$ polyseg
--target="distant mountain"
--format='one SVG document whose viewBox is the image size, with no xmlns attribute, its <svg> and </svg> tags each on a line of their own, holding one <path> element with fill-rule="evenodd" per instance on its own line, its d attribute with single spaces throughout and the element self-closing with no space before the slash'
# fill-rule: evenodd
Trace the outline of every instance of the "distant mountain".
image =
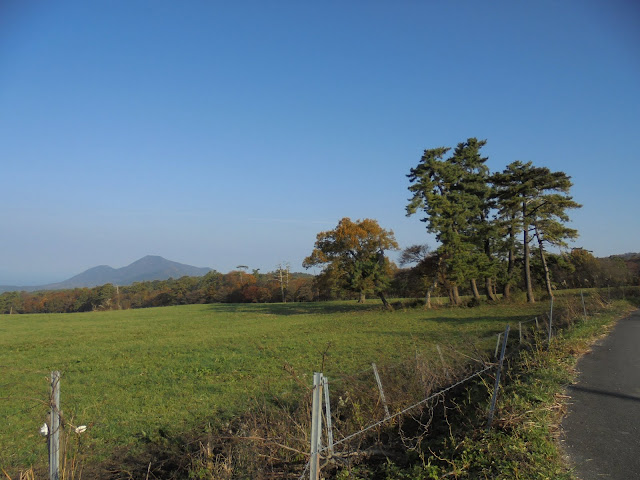
<svg viewBox="0 0 640 480">
<path fill-rule="evenodd" d="M 109 283 L 122 286 L 142 281 L 163 280 L 185 276 L 203 276 L 212 269 L 196 267 L 171 261 L 159 256 L 153 256 L 149 255 L 142 258 L 125 267 L 115 269 L 106 265 L 96 266 L 66 280 L 61 282 L 39 286 L 22 287 L 8 286 L 0 286 L 0 292 L 22 290 L 30 291 L 45 290 L 57 290 L 84 287 L 93 287 Z"/>
</svg>

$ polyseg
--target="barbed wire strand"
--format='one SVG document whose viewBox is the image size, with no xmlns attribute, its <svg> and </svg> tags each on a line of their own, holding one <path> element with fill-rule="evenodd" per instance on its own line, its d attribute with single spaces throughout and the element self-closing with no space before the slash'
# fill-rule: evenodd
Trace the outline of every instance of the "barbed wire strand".
<svg viewBox="0 0 640 480">
<path fill-rule="evenodd" d="M 470 376 L 453 384 L 438 392 L 396 413 L 368 426 L 363 429 L 333 443 L 334 447 L 346 442 L 359 435 L 408 412 L 429 401 L 437 397 L 470 380 L 475 377 L 480 375 L 494 368 L 494 366 L 490 366 L 473 374 Z M 324 447 L 318 452 L 320 453 L 328 450 L 328 447 Z"/>
<path fill-rule="evenodd" d="M 311 459 L 306 464 L 304 469 L 302 473 L 299 478 L 299 480 L 302 480 L 305 476 L 310 466 Z M 319 451 L 318 453 L 320 453 Z"/>
</svg>

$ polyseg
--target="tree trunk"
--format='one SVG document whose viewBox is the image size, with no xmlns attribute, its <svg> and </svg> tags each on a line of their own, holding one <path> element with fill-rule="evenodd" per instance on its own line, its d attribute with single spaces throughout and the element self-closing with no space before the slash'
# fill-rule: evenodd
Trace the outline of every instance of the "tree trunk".
<svg viewBox="0 0 640 480">
<path fill-rule="evenodd" d="M 492 283 L 492 279 L 490 275 L 485 277 L 485 287 L 487 299 L 495 303 L 498 299 L 494 292 L 494 289 Z M 492 262 L 491 247 L 490 242 L 487 238 L 484 243 L 484 250 L 490 266 Z M 486 221 L 486 217 L 484 215 L 482 219 Z"/>
<path fill-rule="evenodd" d="M 474 278 L 470 280 L 470 284 L 474 299 L 479 301 L 480 299 L 480 295 L 478 290 L 477 285 L 475 278 Z"/>
<path fill-rule="evenodd" d="M 427 291 L 425 295 L 425 308 L 429 309 L 432 307 L 431 303 L 431 299 L 432 293 L 437 287 L 438 283 L 437 276 L 436 276 L 432 284 L 427 290 Z"/>
<path fill-rule="evenodd" d="M 527 303 L 535 303 L 535 300 L 533 292 L 530 265 L 529 229 L 529 226 L 527 222 L 526 209 L 526 203 L 523 203 L 523 246 L 524 252 L 523 256 L 524 264 L 524 273 L 526 289 L 527 299 Z"/>
<path fill-rule="evenodd" d="M 359 293 L 359 297 L 358 302 L 360 304 L 364 304 L 366 299 L 366 294 L 364 291 L 360 291 Z"/>
<path fill-rule="evenodd" d="M 554 298 L 550 277 L 550 273 L 548 267 L 544 253 L 543 244 L 536 224 L 534 227 L 535 236 L 538 243 L 540 256 L 543 267 L 545 278 L 545 282 L 546 288 L 550 298 Z"/>
<path fill-rule="evenodd" d="M 392 310 L 391 306 L 388 302 L 383 292 L 381 291 L 377 293 L 379 294 L 378 295 L 381 300 L 383 304 L 385 309 L 390 310 Z"/>
<path fill-rule="evenodd" d="M 454 284 L 451 284 L 449 288 L 449 295 L 450 303 L 455 306 L 458 306 L 460 303 L 460 299 L 459 295 L 458 286 Z"/>
<path fill-rule="evenodd" d="M 508 255 L 507 278 L 505 284 L 503 288 L 503 298 L 509 300 L 511 295 L 511 284 L 515 267 L 514 236 L 513 228 L 510 228 L 510 234 L 509 232 L 511 243 L 509 249 Z"/>
<path fill-rule="evenodd" d="M 507 282 L 503 287 L 503 299 L 505 300 L 509 300 L 511 297 L 511 286 L 509 282 Z"/>
<path fill-rule="evenodd" d="M 493 302 L 497 302 L 499 300 L 498 299 L 494 291 L 494 288 L 492 280 L 490 277 L 486 277 L 485 280 L 485 285 L 486 295 L 488 300 Z"/>
</svg>

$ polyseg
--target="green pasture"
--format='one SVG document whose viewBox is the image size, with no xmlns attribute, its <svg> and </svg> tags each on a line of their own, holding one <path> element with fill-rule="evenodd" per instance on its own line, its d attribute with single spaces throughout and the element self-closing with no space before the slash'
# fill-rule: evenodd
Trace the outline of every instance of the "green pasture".
<svg viewBox="0 0 640 480">
<path fill-rule="evenodd" d="M 160 432 L 179 433 L 197 429 L 208 423 L 222 422 L 246 409 L 251 398 L 262 393 L 279 396 L 296 395 L 296 382 L 292 381 L 292 370 L 311 386 L 313 373 L 321 368 L 324 353 L 324 372 L 329 378 L 363 370 L 373 362 L 380 364 L 397 362 L 416 354 L 434 355 L 436 344 L 450 351 L 470 352 L 474 347 L 489 353 L 495 346 L 496 335 L 508 322 L 512 325 L 548 310 L 546 301 L 531 305 L 504 305 L 426 310 L 419 308 L 399 308 L 385 312 L 376 301 L 361 306 L 351 301 L 301 304 L 217 304 L 87 313 L 0 316 L 0 446 L 0 466 L 9 472 L 47 463 L 46 441 L 37 433 L 47 414 L 50 370 L 61 370 L 61 405 L 66 423 L 89 427 L 80 440 L 95 462 L 109 457 L 116 448 L 132 451 Z"/>
</svg>

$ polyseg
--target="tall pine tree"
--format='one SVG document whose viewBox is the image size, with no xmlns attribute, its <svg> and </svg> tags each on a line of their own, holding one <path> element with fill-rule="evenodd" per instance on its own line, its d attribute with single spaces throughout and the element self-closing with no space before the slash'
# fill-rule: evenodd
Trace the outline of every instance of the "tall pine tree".
<svg viewBox="0 0 640 480">
<path fill-rule="evenodd" d="M 411 184 L 408 188 L 413 194 L 406 208 L 408 217 L 422 210 L 426 216 L 420 220 L 427 222 L 427 230 L 435 235 L 440 244 L 437 253 L 443 265 L 445 273 L 445 284 L 448 288 L 450 299 L 453 304 L 460 304 L 458 288 L 464 281 L 469 281 L 474 294 L 478 296 L 475 279 L 479 277 L 485 278 L 485 285 L 489 298 L 494 299 L 492 286 L 493 264 L 490 251 L 492 228 L 489 219 L 491 192 L 488 167 L 484 164 L 488 158 L 480 156 L 480 150 L 487 141 L 470 138 L 458 144 L 451 157 L 444 159 L 450 148 L 442 147 L 425 151 L 418 165 L 410 170 L 408 177 Z"/>
<path fill-rule="evenodd" d="M 552 285 L 546 259 L 544 245 L 566 246 L 566 240 L 577 237 L 577 231 L 564 225 L 569 219 L 566 210 L 582 207 L 568 195 L 572 184 L 565 172 L 551 172 L 547 167 L 536 167 L 530 162 L 524 163 L 517 161 L 508 165 L 504 171 L 493 175 L 492 179 L 497 192 L 498 206 L 503 223 L 512 235 L 518 226 L 522 233 L 522 252 L 524 280 L 528 302 L 535 303 L 530 262 L 531 256 L 530 245 L 534 239 L 537 240 L 540 259 L 544 271 L 545 285 L 548 295 L 553 296 Z M 515 241 L 512 237 L 508 243 L 512 249 L 515 245 Z"/>
</svg>

